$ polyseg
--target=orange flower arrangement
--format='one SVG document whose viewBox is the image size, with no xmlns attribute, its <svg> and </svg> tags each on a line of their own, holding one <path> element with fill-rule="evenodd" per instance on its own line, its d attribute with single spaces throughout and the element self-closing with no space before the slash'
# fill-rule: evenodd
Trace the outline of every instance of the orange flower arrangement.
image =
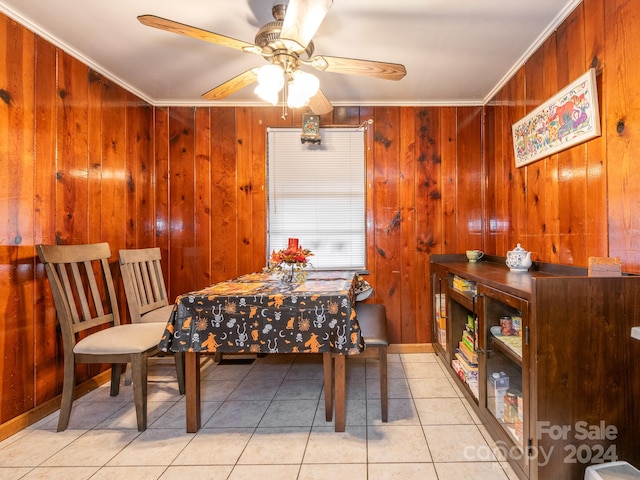
<svg viewBox="0 0 640 480">
<path fill-rule="evenodd" d="M 309 258 L 314 254 L 308 249 L 304 249 L 298 246 L 292 246 L 276 251 L 272 251 L 269 261 L 270 266 L 268 270 L 275 273 L 285 281 L 303 281 L 306 277 L 306 272 L 304 269 L 310 265 Z"/>
<path fill-rule="evenodd" d="M 274 264 L 281 263 L 283 262 L 289 264 L 296 264 L 303 265 L 308 263 L 308 257 L 313 255 L 309 249 L 304 249 L 300 247 L 297 248 L 291 247 L 286 249 L 282 249 L 278 251 L 272 251 L 270 259 L 270 262 Z"/>
</svg>

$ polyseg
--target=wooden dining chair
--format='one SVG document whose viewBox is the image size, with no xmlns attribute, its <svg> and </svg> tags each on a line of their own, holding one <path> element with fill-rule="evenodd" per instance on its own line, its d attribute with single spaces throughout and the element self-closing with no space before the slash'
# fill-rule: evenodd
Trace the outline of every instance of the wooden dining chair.
<svg viewBox="0 0 640 480">
<path fill-rule="evenodd" d="M 109 264 L 111 253 L 108 243 L 78 245 L 36 245 L 40 260 L 44 265 L 52 292 L 63 341 L 64 359 L 64 372 L 62 398 L 57 431 L 63 431 L 68 427 L 73 403 L 75 382 L 75 367 L 77 363 L 111 364 L 111 377 L 110 396 L 118 396 L 123 363 L 131 363 L 136 414 L 138 431 L 144 431 L 147 426 L 147 357 L 158 351 L 158 344 L 164 331 L 164 325 L 158 323 L 136 324 L 121 324 L 115 290 Z"/>
<path fill-rule="evenodd" d="M 157 248 L 127 249 L 120 249 L 119 254 L 119 261 L 128 308 L 132 323 L 162 323 L 165 327 L 170 318 L 174 306 L 173 303 L 169 304 L 161 264 L 161 250 Z M 181 394 L 185 394 L 184 379 L 184 352 L 174 353 L 179 389 Z"/>
<path fill-rule="evenodd" d="M 144 248 L 140 249 L 120 249 L 119 258 L 125 292 L 132 323 L 167 322 L 173 308 L 173 303 L 169 304 L 161 264 L 161 253 L 160 248 Z"/>
</svg>

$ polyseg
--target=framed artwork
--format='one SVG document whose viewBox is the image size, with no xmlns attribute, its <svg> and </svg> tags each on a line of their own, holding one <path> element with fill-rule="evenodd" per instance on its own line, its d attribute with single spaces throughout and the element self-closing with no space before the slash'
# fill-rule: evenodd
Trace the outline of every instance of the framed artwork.
<svg viewBox="0 0 640 480">
<path fill-rule="evenodd" d="M 516 167 L 520 167 L 598 136 L 601 134 L 595 69 L 591 69 L 585 73 L 554 96 L 512 126 L 512 132 Z"/>
</svg>

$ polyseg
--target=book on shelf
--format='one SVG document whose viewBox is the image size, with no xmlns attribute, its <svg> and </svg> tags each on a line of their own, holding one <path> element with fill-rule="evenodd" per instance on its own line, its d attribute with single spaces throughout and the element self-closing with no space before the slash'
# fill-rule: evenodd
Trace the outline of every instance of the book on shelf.
<svg viewBox="0 0 640 480">
<path fill-rule="evenodd" d="M 468 314 L 467 317 L 467 322 L 465 327 L 467 331 L 475 332 L 476 328 L 476 322 L 474 317 L 472 314 Z"/>
<path fill-rule="evenodd" d="M 467 375 L 477 379 L 478 370 L 478 366 L 469 363 L 467 359 L 457 350 L 455 356 L 460 363 L 461 367 Z"/>
<path fill-rule="evenodd" d="M 462 332 L 461 341 L 465 343 L 468 347 L 469 349 L 474 350 L 475 350 L 475 336 L 466 330 Z"/>
<path fill-rule="evenodd" d="M 467 359 L 469 363 L 478 366 L 478 358 L 477 354 L 474 350 L 470 348 L 461 340 L 459 343 L 458 351 Z"/>
<path fill-rule="evenodd" d="M 458 291 L 463 292 L 470 292 L 475 293 L 476 289 L 476 282 L 470 281 L 456 275 L 454 275 L 453 280 L 453 288 Z"/>
</svg>

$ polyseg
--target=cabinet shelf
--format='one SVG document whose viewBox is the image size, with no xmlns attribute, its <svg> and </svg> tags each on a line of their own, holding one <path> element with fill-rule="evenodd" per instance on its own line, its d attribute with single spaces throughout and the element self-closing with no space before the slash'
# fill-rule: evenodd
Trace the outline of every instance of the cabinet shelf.
<svg viewBox="0 0 640 480">
<path fill-rule="evenodd" d="M 491 346 L 501 352 L 520 367 L 522 366 L 522 337 L 516 336 L 504 336 L 499 333 L 500 327 L 495 326 L 490 328 L 491 334 Z"/>
<path fill-rule="evenodd" d="M 450 298 L 466 308 L 471 311 L 473 310 L 473 292 L 462 292 L 451 287 L 448 291 Z"/>
</svg>

